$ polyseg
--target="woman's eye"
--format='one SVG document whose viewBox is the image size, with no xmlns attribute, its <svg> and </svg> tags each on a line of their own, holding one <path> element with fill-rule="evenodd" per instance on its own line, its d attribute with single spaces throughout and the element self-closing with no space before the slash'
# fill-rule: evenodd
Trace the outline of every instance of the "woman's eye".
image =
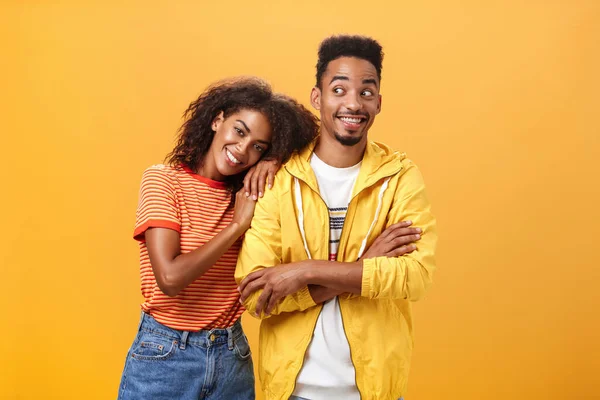
<svg viewBox="0 0 600 400">
<path fill-rule="evenodd" d="M 235 130 L 238 135 L 243 136 L 244 136 L 244 132 L 240 129 L 236 127 L 234 127 Z"/>
<path fill-rule="evenodd" d="M 264 150 L 261 146 L 257 145 L 254 146 L 257 151 L 259 152 L 263 152 Z"/>
</svg>

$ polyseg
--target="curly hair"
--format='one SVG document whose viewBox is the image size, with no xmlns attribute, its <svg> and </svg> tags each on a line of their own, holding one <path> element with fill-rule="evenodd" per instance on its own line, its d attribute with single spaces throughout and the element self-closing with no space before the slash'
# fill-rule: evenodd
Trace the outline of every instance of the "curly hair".
<svg viewBox="0 0 600 400">
<path fill-rule="evenodd" d="M 221 111 L 224 118 L 242 110 L 251 110 L 261 112 L 269 121 L 272 133 L 271 144 L 262 157 L 276 158 L 283 163 L 295 152 L 305 147 L 318 136 L 318 118 L 295 100 L 288 96 L 273 92 L 271 86 L 264 80 L 254 77 L 238 77 L 217 82 L 206 89 L 196 100 L 191 103 L 183 115 L 185 121 L 179 131 L 176 146 L 166 157 L 166 162 L 174 166 L 184 165 L 194 171 L 201 164 L 211 145 L 215 133 L 210 126 Z M 242 173 L 228 178 L 226 182 L 231 189 L 239 189 L 246 173 Z"/>
<path fill-rule="evenodd" d="M 358 35 L 335 35 L 327 38 L 322 41 L 319 47 L 318 54 L 318 60 L 316 66 L 316 86 L 322 89 L 321 82 L 322 76 L 326 70 L 329 63 L 334 60 L 341 57 L 353 57 L 366 60 L 372 64 L 376 69 L 379 81 L 381 81 L 382 64 L 384 55 L 381 45 L 375 40 L 369 37 Z"/>
<path fill-rule="evenodd" d="M 269 158 L 275 158 L 284 163 L 291 157 L 293 153 L 301 150 L 317 138 L 319 131 L 319 120 L 315 115 L 294 99 L 282 93 L 275 93 L 266 111 L 266 115 L 271 124 L 273 133 L 273 137 L 271 145 L 265 156 Z"/>
</svg>

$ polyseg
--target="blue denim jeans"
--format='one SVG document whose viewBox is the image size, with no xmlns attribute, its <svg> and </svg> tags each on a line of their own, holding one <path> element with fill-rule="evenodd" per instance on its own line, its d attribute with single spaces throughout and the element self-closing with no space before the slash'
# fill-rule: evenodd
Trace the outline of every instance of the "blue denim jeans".
<svg viewBox="0 0 600 400">
<path fill-rule="evenodd" d="M 141 399 L 189 400 L 208 399 L 254 400 L 255 396 L 253 367 L 249 345 L 239 320 L 232 326 L 226 329 L 214 329 L 209 331 L 189 332 L 172 329 L 161 324 L 148 314 L 142 313 L 137 335 L 128 353 L 119 389 L 118 399 L 123 400 Z"/>
</svg>

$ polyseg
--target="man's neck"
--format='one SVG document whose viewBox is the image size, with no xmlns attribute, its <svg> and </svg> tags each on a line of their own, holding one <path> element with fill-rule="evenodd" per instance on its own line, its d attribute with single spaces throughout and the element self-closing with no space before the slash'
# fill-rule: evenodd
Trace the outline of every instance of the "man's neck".
<svg viewBox="0 0 600 400">
<path fill-rule="evenodd" d="M 314 150 L 317 156 L 325 163 L 330 166 L 337 168 L 345 168 L 353 166 L 359 163 L 363 157 L 367 142 L 367 137 L 365 136 L 362 141 L 353 146 L 346 146 L 327 135 L 322 134 L 319 138 Z"/>
</svg>

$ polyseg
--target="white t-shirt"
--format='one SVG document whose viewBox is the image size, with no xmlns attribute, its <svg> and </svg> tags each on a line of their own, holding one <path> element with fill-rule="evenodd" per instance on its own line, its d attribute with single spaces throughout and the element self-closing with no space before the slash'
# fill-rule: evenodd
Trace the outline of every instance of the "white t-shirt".
<svg viewBox="0 0 600 400">
<path fill-rule="evenodd" d="M 324 304 L 317 321 L 311 342 L 306 352 L 303 366 L 297 378 L 293 395 L 312 400 L 360 400 L 360 395 L 356 387 L 355 372 L 350 355 L 350 349 L 344 329 L 337 296 Z M 361 163 L 348 168 L 337 168 L 327 165 L 313 153 L 310 163 L 316 176 L 321 196 L 329 208 L 330 227 L 329 260 L 336 261 L 339 242 L 348 206 L 354 185 L 359 172 Z"/>
</svg>

